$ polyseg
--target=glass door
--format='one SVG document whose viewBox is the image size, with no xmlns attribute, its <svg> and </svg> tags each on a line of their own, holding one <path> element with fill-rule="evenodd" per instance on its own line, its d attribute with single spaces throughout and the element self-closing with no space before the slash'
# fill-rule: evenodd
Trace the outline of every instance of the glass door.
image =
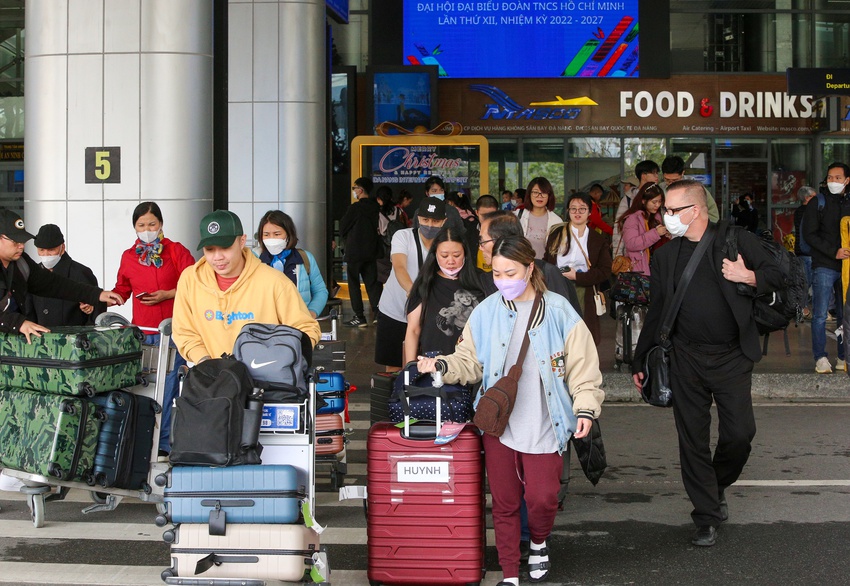
<svg viewBox="0 0 850 586">
<path fill-rule="evenodd" d="M 767 187 L 768 165 L 766 161 L 739 160 L 718 160 L 715 165 L 715 174 L 716 184 L 715 197 L 722 195 L 718 203 L 721 219 L 725 219 L 737 217 L 744 223 L 744 218 L 740 212 L 747 212 L 737 205 L 741 197 L 749 195 L 753 202 L 758 219 L 758 228 L 763 230 L 770 222 L 768 215 L 768 191 Z"/>
</svg>

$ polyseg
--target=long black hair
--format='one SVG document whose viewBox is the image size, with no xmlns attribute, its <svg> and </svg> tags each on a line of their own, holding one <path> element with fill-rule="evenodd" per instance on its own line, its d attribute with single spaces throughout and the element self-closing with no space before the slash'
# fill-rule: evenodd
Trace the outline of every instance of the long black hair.
<svg viewBox="0 0 850 586">
<path fill-rule="evenodd" d="M 140 217 L 148 213 L 150 213 L 155 216 L 160 223 L 163 223 L 162 213 L 157 203 L 148 201 L 149 202 L 142 202 L 135 207 L 132 216 L 132 221 L 134 226 Z"/>
<path fill-rule="evenodd" d="M 380 206 L 380 212 L 389 218 L 393 213 L 395 208 L 395 201 L 392 190 L 391 188 L 385 185 L 380 185 L 375 192 L 375 199 L 379 200 Z"/>
<path fill-rule="evenodd" d="M 434 239 L 428 255 L 415 281 L 412 286 L 411 291 L 416 291 L 420 298 L 423 309 L 420 313 L 420 324 L 424 324 L 425 310 L 431 292 L 438 277 L 439 266 L 437 262 L 437 247 L 444 242 L 455 242 L 461 244 L 464 252 L 464 263 L 457 278 L 461 288 L 474 294 L 479 301 L 483 296 L 483 291 L 476 266 L 476 257 L 471 252 L 464 237 L 452 228 L 443 227 Z"/>
</svg>

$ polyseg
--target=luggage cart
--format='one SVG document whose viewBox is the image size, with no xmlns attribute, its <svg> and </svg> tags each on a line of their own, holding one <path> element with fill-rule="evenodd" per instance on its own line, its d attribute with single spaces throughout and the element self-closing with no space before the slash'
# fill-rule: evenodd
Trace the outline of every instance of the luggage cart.
<svg viewBox="0 0 850 586">
<path fill-rule="evenodd" d="M 262 458 L 262 465 L 289 464 L 297 470 L 298 482 L 306 487 L 306 499 L 311 518 L 315 520 L 315 428 L 316 406 L 316 384 L 315 377 L 311 376 L 308 382 L 308 396 L 304 401 L 295 403 L 269 403 L 264 406 L 260 440 L 263 447 Z M 293 582 L 277 581 L 268 582 L 262 579 L 226 578 L 195 576 L 175 576 L 175 565 L 162 571 L 161 578 L 166 584 L 205 586 L 264 586 L 268 583 L 275 584 L 293 584 Z M 320 584 L 330 584 L 329 578 L 331 570 L 327 557 L 327 550 L 325 546 L 321 546 L 313 558 L 314 564 L 319 563 L 324 568 L 322 574 L 326 580 Z M 305 576 L 304 582 L 313 583 Z M 321 527 L 317 527 L 317 532 L 321 532 Z"/>
<path fill-rule="evenodd" d="M 347 450 L 344 446 L 342 451 L 337 454 L 327 455 L 315 455 L 315 465 L 329 466 L 331 490 L 335 492 L 344 485 L 344 479 L 347 473 Z M 320 344 L 324 342 L 338 342 L 339 321 L 340 319 L 338 309 L 336 306 L 330 308 L 328 315 L 317 319 L 320 323 L 330 321 L 330 332 L 322 332 Z M 343 423 L 347 423 L 348 405 L 348 392 L 353 392 L 357 387 L 351 386 L 345 397 L 345 405 Z M 334 372 L 345 372 L 345 355 L 343 346 L 342 367 Z M 321 370 L 318 366 L 316 376 L 321 375 Z M 344 444 L 348 443 L 348 439 L 344 437 Z"/>
<path fill-rule="evenodd" d="M 40 475 L 9 469 L 4 469 L 4 474 L 21 480 L 25 485 L 19 490 L 26 495 L 33 525 L 38 529 L 45 524 L 45 503 L 49 500 L 62 500 L 71 488 L 89 491 L 95 503 L 81 510 L 84 514 L 115 509 L 125 497 L 133 497 L 145 502 L 156 503 L 159 510 L 163 501 L 163 489 L 156 486 L 154 479 L 158 474 L 166 472 L 169 466 L 167 462 L 158 462 L 159 440 L 159 431 L 166 376 L 173 367 L 177 350 L 170 346 L 171 336 L 171 318 L 161 321 L 158 328 L 138 328 L 149 334 L 160 333 L 159 345 L 143 345 L 142 359 L 144 379 L 143 383 L 129 388 L 130 392 L 153 399 L 157 402 L 156 418 L 149 470 L 146 481 L 140 490 L 133 490 L 110 487 L 99 490 L 93 488 L 92 484 L 76 481 L 63 481 Z M 127 321 L 118 314 L 107 312 L 99 316 L 96 325 L 105 326 L 128 325 Z M 166 365 L 165 372 L 158 365 Z"/>
</svg>

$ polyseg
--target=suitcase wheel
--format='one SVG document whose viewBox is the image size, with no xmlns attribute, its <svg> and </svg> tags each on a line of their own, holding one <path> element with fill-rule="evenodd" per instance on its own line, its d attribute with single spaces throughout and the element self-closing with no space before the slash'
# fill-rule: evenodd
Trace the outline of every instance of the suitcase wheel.
<svg viewBox="0 0 850 586">
<path fill-rule="evenodd" d="M 148 384 L 148 381 L 146 377 L 141 373 L 140 373 L 136 375 L 136 379 L 137 385 L 144 386 L 145 388 Z"/>
<path fill-rule="evenodd" d="M 91 348 L 91 344 L 86 335 L 87 334 L 78 334 L 75 343 L 78 348 L 84 350 L 88 350 Z"/>
<path fill-rule="evenodd" d="M 160 404 L 159 403 L 155 403 L 154 402 L 153 407 L 154 414 L 159 414 L 162 412 L 162 408 Z"/>
<path fill-rule="evenodd" d="M 123 395 L 119 393 L 110 393 L 110 401 L 115 404 L 116 407 L 120 408 L 125 405 L 125 399 Z"/>
<path fill-rule="evenodd" d="M 101 487 L 106 488 L 107 488 L 107 478 L 105 474 L 101 473 L 96 475 L 96 483 L 101 485 Z"/>
<path fill-rule="evenodd" d="M 167 474 L 165 473 L 161 473 L 156 476 L 154 480 L 155 484 L 159 487 L 164 487 L 166 486 L 168 481 Z"/>
<path fill-rule="evenodd" d="M 49 475 L 62 479 L 64 476 L 64 472 L 61 466 L 55 463 L 50 463 L 48 467 L 48 471 Z"/>
<path fill-rule="evenodd" d="M 160 527 L 164 527 L 168 522 L 167 518 L 165 515 L 161 514 L 156 516 L 155 521 L 156 526 Z M 163 535 L 163 539 L 165 539 L 165 535 Z"/>
<path fill-rule="evenodd" d="M 165 582 L 168 578 L 171 578 L 175 576 L 174 570 L 173 568 L 169 568 L 167 569 L 162 571 L 161 575 L 161 579 Z"/>
<path fill-rule="evenodd" d="M 73 415 L 76 413 L 76 409 L 71 401 L 62 401 L 60 404 L 59 409 L 61 413 L 65 413 L 69 415 Z"/>
<path fill-rule="evenodd" d="M 89 398 L 95 396 L 95 390 L 90 383 L 86 382 L 78 383 L 78 391 L 82 394 Z"/>
<path fill-rule="evenodd" d="M 108 415 L 104 409 L 98 408 L 95 414 L 95 418 L 99 421 L 104 422 L 108 420 Z"/>
<path fill-rule="evenodd" d="M 88 486 L 92 486 L 96 485 L 95 476 L 91 470 L 87 470 L 83 475 L 83 479 Z"/>
<path fill-rule="evenodd" d="M 143 482 L 141 486 L 141 490 L 146 494 L 151 494 L 152 490 L 152 487 L 147 482 Z"/>
<path fill-rule="evenodd" d="M 139 341 L 143 342 L 146 336 L 145 335 L 139 328 L 134 328 L 133 330 L 133 334 L 135 338 Z"/>
<path fill-rule="evenodd" d="M 166 543 L 173 543 L 176 537 L 173 529 L 169 529 L 164 532 L 162 537 L 163 539 Z"/>
</svg>

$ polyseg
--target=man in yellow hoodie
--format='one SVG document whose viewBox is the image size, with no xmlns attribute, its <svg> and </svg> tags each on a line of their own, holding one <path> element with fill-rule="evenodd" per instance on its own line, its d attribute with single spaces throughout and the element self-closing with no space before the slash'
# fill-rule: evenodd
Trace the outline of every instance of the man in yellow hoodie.
<svg viewBox="0 0 850 586">
<path fill-rule="evenodd" d="M 248 323 L 280 324 L 294 327 L 306 334 L 315 346 L 320 337 L 320 329 L 317 321 L 312 317 L 294 284 L 282 273 L 264 264 L 246 247 L 246 237 L 239 217 L 231 211 L 217 210 L 204 217 L 199 225 L 201 238 L 198 249 L 203 248 L 204 257 L 183 272 L 178 282 L 173 313 L 173 339 L 179 351 L 189 362 L 196 363 L 232 352 L 235 341 L 242 327 Z"/>
</svg>

